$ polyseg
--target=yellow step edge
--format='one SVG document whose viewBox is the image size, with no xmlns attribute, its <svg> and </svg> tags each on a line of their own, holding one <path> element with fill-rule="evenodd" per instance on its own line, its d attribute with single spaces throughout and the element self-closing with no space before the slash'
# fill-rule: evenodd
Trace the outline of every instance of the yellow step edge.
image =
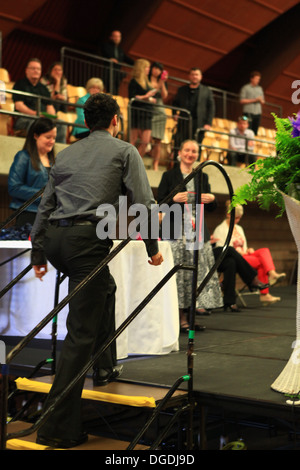
<svg viewBox="0 0 300 470">
<path fill-rule="evenodd" d="M 91 390 L 83 389 L 82 398 L 95 400 L 118 404 L 138 407 L 142 407 L 155 408 L 156 404 L 154 397 L 138 396 L 129 396 L 110 393 L 105 392 L 101 392 L 97 390 Z M 45 393 L 49 393 L 51 387 L 51 383 L 40 382 L 36 380 L 33 381 L 25 378 L 19 378 L 15 380 L 18 390 L 23 390 L 35 392 Z"/>
<path fill-rule="evenodd" d="M 43 450 L 47 450 L 50 448 L 47 446 L 41 445 L 34 442 L 32 442 L 20 439 L 11 439 L 7 441 L 6 445 L 6 449 L 9 450 L 39 450 L 39 451 Z M 51 450 L 65 450 L 67 449 L 51 448 Z"/>
</svg>

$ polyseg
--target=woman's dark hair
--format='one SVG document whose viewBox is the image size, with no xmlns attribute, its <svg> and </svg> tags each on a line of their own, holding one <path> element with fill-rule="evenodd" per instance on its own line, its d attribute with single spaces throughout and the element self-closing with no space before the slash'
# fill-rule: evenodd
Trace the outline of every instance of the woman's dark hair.
<svg viewBox="0 0 300 470">
<path fill-rule="evenodd" d="M 151 78 L 152 73 L 152 69 L 155 67 L 161 70 L 161 73 L 163 72 L 163 66 L 162 64 L 158 62 L 155 62 L 151 64 L 148 77 Z M 158 80 L 161 76 L 161 74 L 160 74 L 158 78 Z"/>
<path fill-rule="evenodd" d="M 28 131 L 26 139 L 23 148 L 25 150 L 30 154 L 31 162 L 33 167 L 36 171 L 40 171 L 40 159 L 37 148 L 36 142 L 35 135 L 39 136 L 50 131 L 56 127 L 55 122 L 48 118 L 42 117 L 33 122 Z M 54 163 L 55 156 L 54 151 L 54 147 L 48 154 L 50 165 Z"/>
<path fill-rule="evenodd" d="M 86 102 L 84 106 L 84 112 L 86 123 L 88 127 L 91 131 L 98 129 L 107 129 L 110 125 L 111 121 L 115 115 L 120 116 L 120 109 L 118 104 L 116 100 L 109 95 L 102 93 L 97 93 L 90 96 Z"/>
<path fill-rule="evenodd" d="M 58 61 L 56 61 L 51 64 L 46 75 L 47 80 L 48 79 L 50 84 L 55 84 L 54 78 L 51 75 L 52 69 L 57 65 L 61 66 L 61 67 L 63 71 L 63 66 L 62 62 Z M 63 73 L 62 77 L 62 81 L 66 80 L 66 78 Z"/>
</svg>

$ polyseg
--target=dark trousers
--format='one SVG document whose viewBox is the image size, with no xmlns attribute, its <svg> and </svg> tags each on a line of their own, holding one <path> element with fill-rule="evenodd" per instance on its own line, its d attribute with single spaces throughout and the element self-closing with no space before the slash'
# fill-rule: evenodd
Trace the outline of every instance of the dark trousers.
<svg viewBox="0 0 300 470">
<path fill-rule="evenodd" d="M 257 274 L 257 271 L 251 267 L 249 263 L 232 247 L 228 247 L 227 251 L 223 260 L 220 264 L 217 271 L 223 273 L 223 283 L 224 301 L 224 305 L 230 305 L 235 304 L 236 300 L 235 285 L 236 287 L 236 274 L 238 274 L 246 285 L 251 284 L 251 283 Z M 213 249 L 213 250 L 216 261 L 221 253 L 223 247 L 217 247 Z"/>
<path fill-rule="evenodd" d="M 249 118 L 249 128 L 253 130 L 254 134 L 257 135 L 261 120 L 261 115 L 259 114 L 245 113 L 243 114 Z"/>
<path fill-rule="evenodd" d="M 44 407 L 51 405 L 51 404 L 83 368 L 97 349 L 101 345 L 114 333 L 115 323 L 115 284 L 107 266 L 100 273 L 71 299 L 69 303 L 69 312 L 67 320 L 67 333 L 59 359 L 54 382 Z M 46 233 L 45 246 L 47 258 L 55 268 L 69 277 L 69 292 L 93 270 L 109 253 L 111 242 L 99 240 L 96 235 L 96 227 L 92 225 L 61 227 L 50 226 Z M 81 396 L 84 380 L 84 376 L 66 398 L 55 410 L 38 432 L 42 436 L 50 438 L 78 439 L 81 432 Z M 116 364 L 116 355 L 115 344 L 100 357 L 97 366 L 101 368 L 111 367 Z"/>
</svg>

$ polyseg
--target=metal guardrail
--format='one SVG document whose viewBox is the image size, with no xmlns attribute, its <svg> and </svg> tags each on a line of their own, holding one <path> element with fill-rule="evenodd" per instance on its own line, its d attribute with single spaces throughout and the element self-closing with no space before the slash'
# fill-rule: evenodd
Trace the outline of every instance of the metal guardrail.
<svg viewBox="0 0 300 470">
<path fill-rule="evenodd" d="M 12 89 L 7 90 L 1 87 L 0 83 L 0 94 L 4 92 L 8 94 L 18 95 L 31 97 L 37 100 L 37 109 L 36 107 L 37 114 L 35 116 L 22 113 L 17 111 L 13 111 L 6 109 L 1 109 L 1 103 L 0 106 L 0 114 L 7 115 L 17 118 L 23 117 L 23 118 L 35 120 L 39 118 L 44 115 L 41 111 L 41 101 L 45 101 L 53 104 L 57 104 L 57 100 L 39 95 Z M 63 120 L 58 115 L 52 116 L 47 113 L 45 115 L 50 117 L 59 125 L 63 125 L 69 127 L 75 128 L 79 128 L 87 130 L 87 126 L 73 122 Z M 63 100 L 59 100 L 59 105 L 64 105 L 69 108 L 84 108 L 84 105 Z M 124 120 L 122 115 L 120 115 L 120 124 L 121 124 L 118 135 L 124 136 Z M 67 112 L 64 114 L 68 114 Z"/>
<path fill-rule="evenodd" d="M 235 152 L 240 154 L 244 154 L 245 156 L 250 155 L 254 157 L 265 158 L 273 157 L 273 155 L 268 155 L 262 154 L 248 150 L 247 152 L 248 142 L 251 141 L 258 143 L 265 143 L 269 145 L 274 146 L 274 150 L 276 151 L 276 143 L 274 139 L 274 141 L 256 138 L 257 137 L 251 138 L 243 136 L 230 134 L 230 132 L 219 131 L 212 129 L 208 130 L 204 128 L 198 128 L 195 133 L 195 139 L 197 140 L 199 133 L 204 132 L 212 133 L 220 135 L 224 135 L 230 138 L 242 139 L 246 141 L 246 151 L 240 150 L 235 150 L 229 147 L 225 147 L 210 145 L 205 144 L 201 143 L 201 148 L 212 150 L 222 153 L 226 153 Z"/>
<path fill-rule="evenodd" d="M 81 86 L 86 83 L 89 78 L 96 76 L 100 78 L 106 77 L 107 92 L 114 94 L 118 94 L 114 88 L 114 83 L 122 78 L 120 74 L 124 74 L 130 77 L 133 67 L 126 63 L 118 62 L 118 68 L 115 67 L 113 62 L 108 58 L 67 47 L 61 48 L 61 60 L 64 70 L 69 82 L 75 85 Z M 239 98 L 239 94 L 235 93 L 212 86 L 208 86 L 212 92 L 215 100 L 217 116 L 224 119 L 230 119 L 235 121 L 242 112 Z M 269 102 L 265 102 L 263 112 L 263 119 L 273 120 L 271 113 L 273 112 L 280 117 L 282 116 L 282 107 L 276 104 Z M 189 81 L 175 76 L 168 76 L 168 84 L 169 94 L 173 95 L 176 94 L 178 87 L 189 83 Z"/>
<path fill-rule="evenodd" d="M 188 440 L 188 448 L 192 449 L 193 421 L 192 415 L 194 406 L 193 389 L 193 360 L 196 299 L 209 281 L 223 259 L 228 248 L 234 225 L 235 211 L 234 208 L 231 214 L 228 234 L 221 253 L 214 265 L 199 286 L 197 288 L 198 250 L 194 250 L 194 262 L 192 266 L 177 265 L 173 267 L 118 328 L 113 335 L 97 352 L 63 392 L 29 429 L 15 433 L 7 434 L 7 425 L 6 421 L 7 407 L 8 373 L 10 363 L 24 348 L 59 312 L 85 285 L 96 277 L 99 273 L 131 240 L 130 236 L 124 240 L 82 281 L 61 301 L 57 305 L 50 313 L 9 352 L 6 358 L 6 364 L 2 366 L 2 379 L 1 408 L 0 449 L 5 449 L 7 440 L 26 436 L 31 434 L 38 429 L 47 419 L 55 407 L 65 399 L 72 388 L 84 377 L 99 358 L 137 316 L 157 293 L 179 269 L 193 270 L 193 278 L 192 301 L 190 320 L 190 329 L 188 341 L 187 361 L 188 375 L 187 373 L 188 387 L 189 409 L 191 414 L 189 418 Z M 159 204 L 166 204 L 171 202 L 175 194 L 192 179 L 198 176 L 196 188 L 196 201 L 201 202 L 201 175 L 203 167 L 210 165 L 216 166 L 223 175 L 229 190 L 231 200 L 233 196 L 233 190 L 230 179 L 221 165 L 213 161 L 208 161 L 200 164 Z M 172 388 L 172 394 L 183 380 L 179 379 L 176 386 Z M 5 226 L 9 223 L 10 218 L 1 225 Z M 168 393 L 163 403 L 169 398 Z M 19 211 L 24 210 L 20 207 Z"/>
<path fill-rule="evenodd" d="M 44 101 L 48 102 L 52 104 L 57 104 L 57 100 L 39 95 L 12 89 L 7 90 L 6 88 L 0 88 L 0 93 L 5 93 L 15 95 L 27 96 L 36 99 L 37 103 L 36 112 L 37 110 L 37 115 L 35 116 L 30 115 L 18 112 L 19 111 L 13 111 L 5 109 L 1 109 L 1 104 L 0 107 L 0 114 L 10 115 L 17 118 L 20 117 L 24 117 L 30 119 L 35 120 L 42 116 L 41 107 L 41 102 Z M 60 125 L 64 125 L 74 127 L 82 128 L 86 129 L 86 126 L 79 124 L 62 120 L 55 117 L 55 118 L 59 123 Z M 60 100 L 59 104 L 74 108 L 84 108 L 84 106 L 80 104 L 74 103 L 67 101 Z"/>
</svg>

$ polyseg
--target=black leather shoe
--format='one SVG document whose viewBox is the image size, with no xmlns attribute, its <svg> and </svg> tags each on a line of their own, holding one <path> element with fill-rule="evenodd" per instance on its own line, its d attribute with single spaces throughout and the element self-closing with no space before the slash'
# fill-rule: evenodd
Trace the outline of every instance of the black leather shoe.
<svg viewBox="0 0 300 470">
<path fill-rule="evenodd" d="M 208 316 L 212 314 L 212 310 L 203 308 L 199 309 L 195 309 L 196 316 L 197 315 L 203 315 Z"/>
<path fill-rule="evenodd" d="M 253 292 L 257 290 L 263 290 L 269 287 L 269 284 L 265 284 L 259 281 L 255 282 L 253 282 L 250 284 L 248 286 L 250 292 Z"/>
<path fill-rule="evenodd" d="M 77 439 L 70 439 L 48 438 L 41 435 L 37 436 L 36 443 L 39 444 L 49 447 L 56 448 L 72 448 L 78 446 L 82 444 L 88 440 L 88 434 L 84 433 Z"/>
<path fill-rule="evenodd" d="M 101 369 L 95 369 L 93 375 L 93 382 L 94 386 L 102 386 L 107 384 L 120 376 L 123 370 L 123 365 L 119 365 L 111 368 Z"/>
<path fill-rule="evenodd" d="M 236 304 L 232 304 L 232 305 L 225 304 L 224 306 L 224 310 L 226 313 L 229 309 L 231 312 L 238 313 L 236 312 L 241 312 L 241 311 L 237 306 Z"/>
</svg>

